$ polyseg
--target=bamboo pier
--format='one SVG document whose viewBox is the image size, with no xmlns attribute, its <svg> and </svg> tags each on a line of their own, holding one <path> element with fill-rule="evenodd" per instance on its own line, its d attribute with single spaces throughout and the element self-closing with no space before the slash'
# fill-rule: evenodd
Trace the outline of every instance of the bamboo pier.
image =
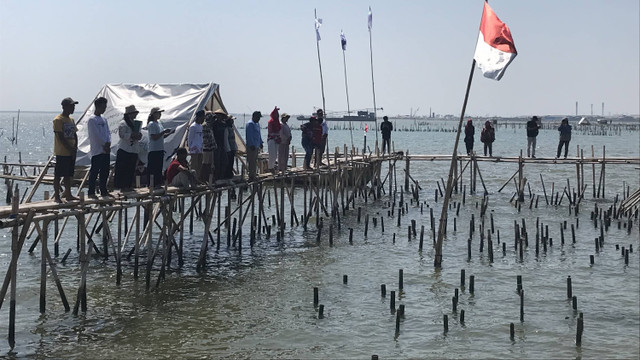
<svg viewBox="0 0 640 360">
<path fill-rule="evenodd" d="M 411 173 L 411 161 L 436 161 L 451 162 L 451 155 L 424 155 L 395 152 L 389 155 L 359 153 L 354 149 L 349 153 L 345 144 L 343 152 L 336 151 L 325 159 L 327 165 L 315 170 L 304 170 L 296 166 L 299 155 L 292 153 L 292 170 L 275 174 L 261 174 L 255 182 L 244 181 L 244 165 L 238 161 L 235 179 L 184 189 L 165 186 L 154 191 L 142 186 L 126 193 L 114 192 L 112 198 L 88 199 L 84 195 L 87 170 L 74 180 L 74 189 L 80 200 L 59 204 L 49 199 L 49 192 L 38 188 L 50 181 L 51 160 L 44 165 L 5 161 L 2 165 L 10 205 L 0 207 L 0 228 L 11 230 L 11 260 L 0 291 L 0 309 L 9 295 L 9 345 L 15 346 L 15 316 L 17 296 L 16 281 L 20 256 L 40 249 L 40 312 L 44 314 L 48 298 L 48 273 L 53 278 L 62 308 L 75 314 L 87 311 L 87 287 L 89 263 L 94 258 L 102 258 L 114 265 L 116 285 L 126 280 L 125 270 L 131 270 L 133 282 L 143 278 L 147 289 L 160 286 L 168 271 L 182 267 L 188 262 L 194 264 L 198 272 L 206 272 L 208 254 L 223 247 L 239 252 L 260 240 L 274 238 L 282 242 L 287 228 L 299 227 L 316 229 L 318 241 L 327 237 L 331 243 L 334 225 L 340 229 L 356 209 L 360 220 L 360 204 L 370 202 L 384 202 L 390 205 L 390 216 L 396 209 L 398 226 L 406 204 L 405 195 L 417 205 L 422 187 Z M 566 195 L 569 205 L 577 207 L 590 184 L 593 198 L 605 197 L 605 166 L 640 166 L 640 158 L 622 158 L 604 157 L 586 156 L 579 148 L 580 156 L 566 159 L 510 157 L 457 156 L 453 192 L 466 194 L 467 185 L 463 185 L 463 175 L 468 173 L 470 194 L 475 192 L 478 178 L 486 194 L 501 191 L 514 181 L 514 207 L 527 206 L 524 195 L 528 184 L 524 166 L 576 166 L 576 182 L 572 187 L 568 181 L 562 192 L 551 189 L 550 200 L 541 174 L 545 202 L 558 205 Z M 479 164 L 485 162 L 513 164 L 515 171 L 500 189 L 488 189 L 483 179 Z M 65 263 L 74 246 L 77 255 L 80 277 L 74 302 L 69 301 L 70 289 L 64 289 L 55 268 Z M 194 234 L 195 221 L 202 223 L 198 227 L 203 232 L 192 236 L 199 240 L 199 252 L 184 253 L 185 233 Z M 640 198 L 637 191 L 624 193 L 626 212 L 636 208 Z M 592 181 L 585 180 L 584 166 L 592 165 Z M 20 180 L 32 186 L 25 192 L 17 186 Z M 440 182 L 436 181 L 438 188 L 434 197 L 443 196 Z M 541 195 L 532 196 L 530 188 L 530 207 Z M 397 173 L 403 170 L 405 178 L 398 181 Z M 596 167 L 600 173 L 596 182 Z M 433 216 L 431 230 L 435 231 Z"/>
</svg>

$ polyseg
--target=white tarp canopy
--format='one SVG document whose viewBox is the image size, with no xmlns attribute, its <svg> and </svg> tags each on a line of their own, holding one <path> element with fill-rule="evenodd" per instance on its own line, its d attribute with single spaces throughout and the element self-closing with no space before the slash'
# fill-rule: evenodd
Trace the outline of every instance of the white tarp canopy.
<svg viewBox="0 0 640 360">
<path fill-rule="evenodd" d="M 179 146 L 186 146 L 187 131 L 190 124 L 194 121 L 196 112 L 201 109 L 213 111 L 220 109 L 228 113 L 221 100 L 218 84 L 108 84 L 102 88 L 77 122 L 78 132 L 78 152 L 76 166 L 90 165 L 90 147 L 86 125 L 89 118 L 94 112 L 93 101 L 99 97 L 104 97 L 108 100 L 107 109 L 103 116 L 107 120 L 111 134 L 111 161 L 115 161 L 119 141 L 118 132 L 118 127 L 123 118 L 125 107 L 134 104 L 139 113 L 136 119 L 143 122 L 143 138 L 139 143 L 139 152 L 140 160 L 146 163 L 148 136 L 146 129 L 148 114 L 153 107 L 158 107 L 164 111 L 160 120 L 165 129 L 177 129 L 174 133 L 165 138 L 165 159 Z M 239 152 L 246 152 L 245 144 L 234 125 L 235 134 Z M 165 169 L 168 165 L 169 161 L 165 161 Z"/>
</svg>

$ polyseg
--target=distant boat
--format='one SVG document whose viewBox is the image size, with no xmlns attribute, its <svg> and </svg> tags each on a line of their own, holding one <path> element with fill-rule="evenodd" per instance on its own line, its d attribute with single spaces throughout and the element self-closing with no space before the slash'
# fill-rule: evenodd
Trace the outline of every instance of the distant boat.
<svg viewBox="0 0 640 360">
<path fill-rule="evenodd" d="M 364 110 L 366 111 L 357 111 L 357 115 L 345 115 L 341 117 L 334 117 L 328 116 L 324 119 L 327 121 L 341 121 L 364 122 L 375 122 L 375 113 L 371 112 Z M 296 119 L 303 121 L 308 120 L 311 116 L 300 115 Z"/>
</svg>

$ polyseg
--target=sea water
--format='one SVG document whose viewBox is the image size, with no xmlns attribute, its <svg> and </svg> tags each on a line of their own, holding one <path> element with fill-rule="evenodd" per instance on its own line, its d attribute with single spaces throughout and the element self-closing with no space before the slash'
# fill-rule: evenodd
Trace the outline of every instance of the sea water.
<svg viewBox="0 0 640 360">
<path fill-rule="evenodd" d="M 478 180 L 477 194 L 470 194 L 468 170 L 462 178 L 467 194 L 458 216 L 451 210 L 441 269 L 435 269 L 429 212 L 432 208 L 437 223 L 442 205 L 433 198 L 439 181 L 446 180 L 450 162 L 411 162 L 410 174 L 420 185 L 420 206 L 413 202 L 397 228 L 397 217 L 388 218 L 388 184 L 381 200 L 357 201 L 356 207 L 362 207 L 362 222 L 357 222 L 357 210 L 349 210 L 341 220 L 341 228 L 334 222 L 334 245 L 327 243 L 330 220 L 325 218 L 322 240 L 317 244 L 315 227 L 288 226 L 281 242 L 261 236 L 250 249 L 246 235 L 242 252 L 226 247 L 224 229 L 220 251 L 209 248 L 206 271 L 198 274 L 195 268 L 204 229 L 197 221 L 192 235 L 185 231 L 185 264 L 180 270 L 174 265 L 158 288 L 154 287 L 158 272 L 154 270 L 151 290 L 146 290 L 143 272 L 140 280 L 134 280 L 132 261 L 123 260 L 124 272 L 121 285 L 115 285 L 115 260 L 92 258 L 87 277 L 88 311 L 77 316 L 65 312 L 49 273 L 46 312 L 39 314 L 40 247 L 31 255 L 26 251 L 36 236 L 27 239 L 18 263 L 16 345 L 12 351 L 7 343 L 9 296 L 5 298 L 0 314 L 0 357 L 97 358 L 170 358 L 179 357 L 244 358 L 369 358 L 374 354 L 387 358 L 636 358 L 640 355 L 640 291 L 638 219 L 629 234 L 614 221 L 605 235 L 604 248 L 596 254 L 593 241 L 601 232 L 589 219 L 595 204 L 606 210 L 628 185 L 632 192 L 640 186 L 638 165 L 607 165 L 606 199 L 592 199 L 592 165 L 584 165 L 586 192 L 578 217 L 569 213 L 566 198 L 561 206 L 546 205 L 540 180 L 541 173 L 548 193 L 553 183 L 560 192 L 568 178 L 573 189 L 577 170 L 574 164 L 526 164 L 524 170 L 534 195 L 540 195 L 538 208 L 529 209 L 529 192 L 520 212 L 509 203 L 515 186 L 497 191 L 517 169 L 517 163 L 478 162 L 490 199 L 484 230 L 490 230 L 489 215 L 494 215 L 494 263 L 489 262 L 485 235 L 484 252 L 479 252 L 479 209 L 484 189 Z M 24 163 L 44 163 L 52 150 L 51 121 L 56 113 L 21 113 L 18 145 L 10 143 L 12 113 L 0 113 L 0 143 L 9 162 L 16 162 L 20 151 Z M 430 132 L 393 132 L 394 150 L 418 154 L 450 154 L 454 143 L 456 122 L 434 122 Z M 570 144 L 570 157 L 575 155 L 577 145 L 590 157 L 592 144 L 599 158 L 604 145 L 607 157 L 640 157 L 640 143 L 638 131 L 608 137 L 575 134 Z M 74 249 L 65 264 L 54 259 L 67 297 L 73 306 L 80 278 L 74 221 L 70 222 L 60 243 L 61 255 L 69 248 Z M 497 128 L 493 156 L 517 156 L 527 146 L 524 128 Z M 536 156 L 554 157 L 558 139 L 557 131 L 543 129 L 538 137 Z M 514 248 L 514 219 L 520 223 L 525 218 L 530 241 L 521 262 Z M 11 256 L 11 229 L 0 230 L 0 277 L 7 272 Z M 535 219 L 548 226 L 553 246 L 535 256 Z M 348 130 L 331 130 L 329 147 L 350 145 L 352 133 Z M 396 305 L 406 305 L 399 333 L 395 332 L 396 314 L 390 310 L 390 291 L 397 291 Z M 522 275 L 524 292 L 524 322 L 520 322 L 520 298 L 516 291 L 516 276 Z M 470 235 L 469 222 L 473 213 L 476 224 L 470 261 L 467 257 L 467 240 Z M 585 320 L 581 347 L 575 345 L 577 320 L 581 312 Z M 319 303 L 324 305 L 324 318 L 320 319 L 313 303 L 313 287 L 319 288 Z M 566 294 L 566 276 L 572 277 L 573 295 L 577 295 L 577 311 Z M 627 266 L 615 245 L 634 248 Z M 398 192 L 404 184 L 404 161 L 397 162 Z M 353 130 L 354 146 L 363 147 L 364 130 Z M 299 133 L 292 119 L 293 143 L 301 152 Z M 416 219 L 418 236 L 408 238 L 406 229 Z M 418 251 L 420 227 L 425 225 L 424 250 Z M 404 291 L 398 292 L 398 270 L 403 269 Z M 560 243 L 560 225 L 567 221 L 564 247 Z M 476 124 L 476 152 L 482 152 L 479 136 L 481 124 Z M 457 312 L 451 310 L 455 288 L 459 289 Z M 375 140 L 374 125 L 366 136 L 369 147 Z M 460 286 L 460 270 L 466 270 L 466 289 Z M 364 215 L 370 215 L 368 234 L 364 238 Z M 475 292 L 469 292 L 469 275 L 475 276 Z M 576 225 L 576 244 L 571 244 L 571 225 Z M 449 332 L 443 332 L 443 317 L 449 317 Z M 509 338 L 509 323 L 515 323 L 515 338 Z M 451 199 L 458 204 L 463 200 L 460 192 Z M 353 228 L 353 244 L 348 244 L 349 228 Z M 386 297 L 381 297 L 380 284 L 386 284 Z M 459 322 L 461 309 L 465 311 L 465 323 Z M 595 165 L 597 185 L 601 165 Z M 588 255 L 595 255 L 595 264 L 591 267 Z M 453 230 L 452 218 L 456 217 L 457 231 Z M 502 242 L 506 242 L 506 255 L 502 255 Z M 384 234 L 379 218 L 384 217 Z M 22 193 L 28 184 L 20 183 Z M 382 176 L 389 170 L 384 164 Z"/>
</svg>

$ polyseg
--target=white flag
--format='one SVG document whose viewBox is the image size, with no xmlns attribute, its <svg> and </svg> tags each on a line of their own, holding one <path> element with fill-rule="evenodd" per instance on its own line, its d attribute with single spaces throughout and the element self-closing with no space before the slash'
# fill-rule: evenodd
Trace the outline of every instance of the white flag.
<svg viewBox="0 0 640 360">
<path fill-rule="evenodd" d="M 341 29 L 341 33 L 340 36 L 342 49 L 343 51 L 346 50 L 347 41 L 345 36 Z"/>
<path fill-rule="evenodd" d="M 321 39 L 319 31 L 319 29 L 322 24 L 322 19 L 320 18 L 315 18 L 315 28 L 317 37 L 317 41 L 320 41 Z"/>
<path fill-rule="evenodd" d="M 372 13 L 371 8 L 369 5 L 368 20 L 368 29 L 371 30 L 372 26 Z"/>
</svg>

